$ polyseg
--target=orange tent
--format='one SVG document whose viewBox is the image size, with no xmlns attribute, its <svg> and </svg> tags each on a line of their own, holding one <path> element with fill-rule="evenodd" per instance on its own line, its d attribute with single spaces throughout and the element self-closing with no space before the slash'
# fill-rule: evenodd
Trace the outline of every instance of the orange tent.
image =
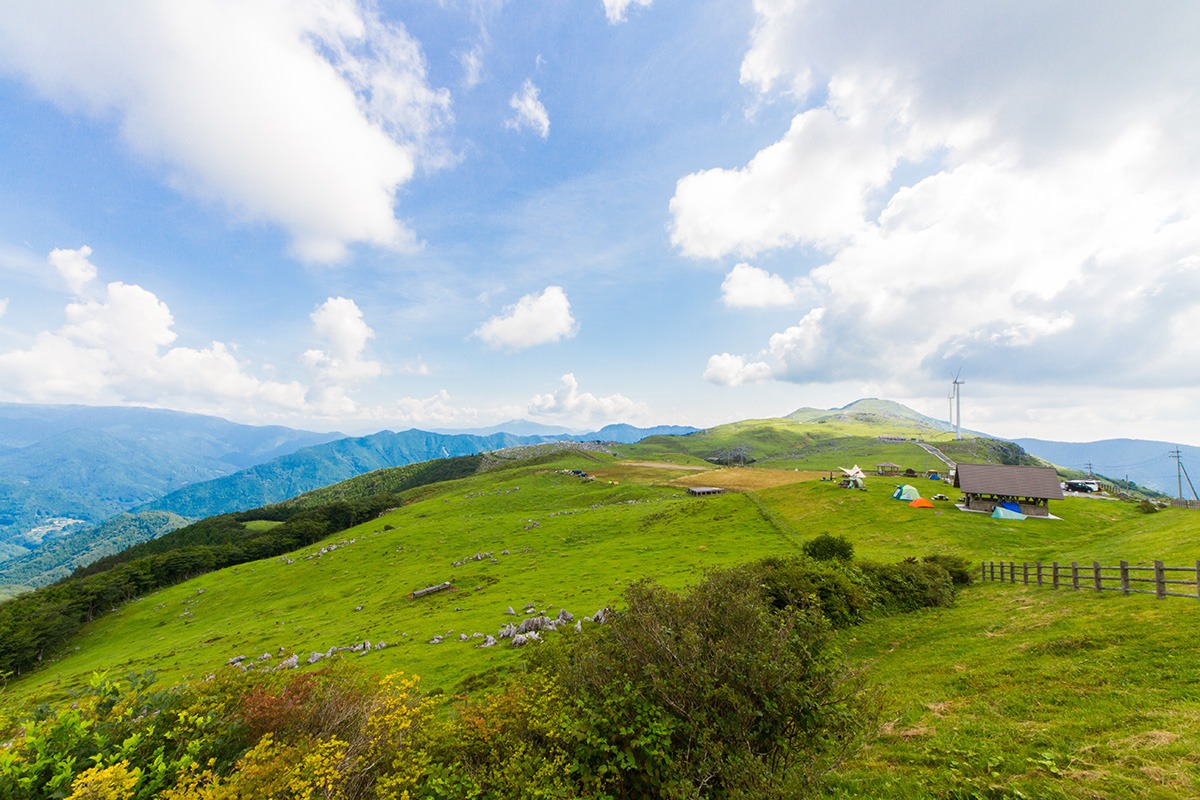
<svg viewBox="0 0 1200 800">
<path fill-rule="evenodd" d="M 928 499 L 919 497 L 909 503 L 910 506 L 916 508 L 935 508 L 934 504 Z"/>
</svg>

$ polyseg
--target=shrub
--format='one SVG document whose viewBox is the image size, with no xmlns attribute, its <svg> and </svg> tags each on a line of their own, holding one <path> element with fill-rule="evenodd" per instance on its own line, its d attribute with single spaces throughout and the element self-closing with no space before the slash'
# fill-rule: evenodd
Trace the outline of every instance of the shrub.
<svg viewBox="0 0 1200 800">
<path fill-rule="evenodd" d="M 948 572 L 954 585 L 959 586 L 969 585 L 973 582 L 974 572 L 972 563 L 965 557 L 947 554 L 930 554 L 923 557 L 924 562 L 940 566 Z"/>
<path fill-rule="evenodd" d="M 854 554 L 854 548 L 852 543 L 842 536 L 836 536 L 829 534 L 823 534 L 803 544 L 802 551 L 811 558 L 821 561 L 839 560 L 848 561 L 852 559 Z"/>
<path fill-rule="evenodd" d="M 878 564 L 863 562 L 858 565 L 870 585 L 879 608 L 891 612 L 906 612 L 928 607 L 947 607 L 953 605 L 955 593 L 951 574 L 939 564 L 930 562 L 918 562 L 914 560 L 892 564 Z"/>
<path fill-rule="evenodd" d="M 603 627 L 580 638 L 563 655 L 559 678 L 571 697 L 581 733 L 577 751 L 579 773 L 597 778 L 603 790 L 615 796 L 673 798 L 795 797 L 810 792 L 823 774 L 856 745 L 869 720 L 855 677 L 843 664 L 831 641 L 831 627 L 819 612 L 790 606 L 779 611 L 767 602 L 752 570 L 716 571 L 686 594 L 677 594 L 643 581 L 626 590 L 627 609 Z"/>
<path fill-rule="evenodd" d="M 791 558 L 767 558 L 752 567 L 763 587 L 765 597 L 776 609 L 781 610 L 790 606 L 801 609 L 815 609 L 824 615 L 835 628 L 843 628 L 860 622 L 873 605 L 872 597 L 860 573 L 855 569 L 828 562 L 819 562 L 795 557 Z"/>
</svg>

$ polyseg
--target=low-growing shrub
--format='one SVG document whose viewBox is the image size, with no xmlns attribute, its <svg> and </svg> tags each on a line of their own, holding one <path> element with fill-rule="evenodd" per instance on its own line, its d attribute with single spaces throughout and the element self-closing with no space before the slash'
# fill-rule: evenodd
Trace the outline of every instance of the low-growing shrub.
<svg viewBox="0 0 1200 800">
<path fill-rule="evenodd" d="M 777 610 L 766 599 L 752 569 L 720 570 L 683 595 L 643 581 L 626 591 L 627 608 L 605 626 L 575 640 L 557 671 L 572 701 L 583 734 L 578 746 L 578 770 L 601 780 L 600 789 L 615 797 L 697 798 L 761 798 L 806 796 L 825 772 L 857 744 L 870 719 L 858 683 L 832 643 L 830 625 L 820 612 L 790 606 Z"/>
<path fill-rule="evenodd" d="M 854 554 L 853 544 L 843 536 L 836 536 L 829 534 L 822 534 L 802 544 L 802 551 L 811 558 L 821 561 L 837 560 L 848 561 L 852 559 Z"/>
<path fill-rule="evenodd" d="M 752 568 L 763 587 L 766 599 L 778 610 L 791 606 L 802 609 L 815 609 L 825 616 L 835 628 L 843 628 L 860 622 L 873 606 L 871 593 L 858 569 L 833 562 L 821 562 L 797 557 L 789 558 L 766 558 Z"/>
<path fill-rule="evenodd" d="M 965 557 L 947 554 L 929 554 L 922 559 L 926 563 L 931 563 L 940 566 L 949 573 L 954 586 L 965 586 L 973 583 L 974 573 L 971 562 Z"/>
<path fill-rule="evenodd" d="M 953 605 L 955 594 L 954 583 L 949 572 L 939 564 L 931 562 L 918 562 L 914 560 L 890 564 L 877 564 L 863 561 L 857 565 L 867 579 L 880 609 L 891 612 L 906 612 L 928 607 L 947 607 Z"/>
</svg>

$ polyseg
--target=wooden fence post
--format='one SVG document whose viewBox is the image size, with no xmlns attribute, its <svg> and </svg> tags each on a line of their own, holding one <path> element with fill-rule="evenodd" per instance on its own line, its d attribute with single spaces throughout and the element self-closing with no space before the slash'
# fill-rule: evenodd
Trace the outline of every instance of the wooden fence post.
<svg viewBox="0 0 1200 800">
<path fill-rule="evenodd" d="M 1200 560 L 1197 560 L 1196 565 L 1196 586 L 1198 599 L 1200 599 Z"/>
<path fill-rule="evenodd" d="M 1078 590 L 1080 586 L 1078 562 L 1074 561 L 1071 563 L 1072 580 L 1073 589 Z"/>
<path fill-rule="evenodd" d="M 1060 584 L 1059 563 L 1056 561 L 1052 563 L 1052 582 L 1053 588 L 1057 590 Z"/>
<path fill-rule="evenodd" d="M 1015 562 L 1011 561 L 1009 563 L 1009 567 L 1010 581 L 1015 584 L 1016 583 L 1015 576 Z"/>
<path fill-rule="evenodd" d="M 1128 595 L 1129 593 L 1129 573 L 1128 562 L 1124 560 L 1120 560 L 1120 573 L 1121 589 L 1122 593 Z"/>
<path fill-rule="evenodd" d="M 990 580 L 995 581 L 995 562 L 989 562 L 990 574 Z"/>
<path fill-rule="evenodd" d="M 1039 587 L 1043 586 L 1043 567 L 1042 562 L 1038 561 L 1036 564 L 1036 580 Z"/>
<path fill-rule="evenodd" d="M 1154 570 L 1156 595 L 1158 599 L 1166 599 L 1166 594 L 1165 573 L 1162 561 L 1156 560 L 1154 563 Z"/>
<path fill-rule="evenodd" d="M 1026 586 L 1029 582 L 1029 576 L 1028 563 L 1023 561 L 1023 581 Z"/>
<path fill-rule="evenodd" d="M 987 580 L 986 562 L 981 562 L 981 582 Z"/>
<path fill-rule="evenodd" d="M 1102 578 L 1101 565 L 1099 561 L 1094 561 L 1093 564 L 1094 587 L 1096 591 L 1102 591 Z"/>
</svg>

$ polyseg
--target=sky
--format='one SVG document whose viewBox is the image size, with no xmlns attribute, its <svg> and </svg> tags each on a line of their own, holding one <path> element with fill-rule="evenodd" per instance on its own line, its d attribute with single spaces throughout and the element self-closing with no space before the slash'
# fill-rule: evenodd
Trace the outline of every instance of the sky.
<svg viewBox="0 0 1200 800">
<path fill-rule="evenodd" d="M 0 17 L 0 402 L 154 406 L 217 415 L 242 422 L 360 433 L 389 428 L 470 428 L 521 418 L 587 431 L 610 423 L 710 425 L 881 396 L 945 420 L 952 379 L 961 376 L 962 426 L 1000 436 L 1082 441 L 1128 436 L 1200 445 L 1200 3 L 827 1 L 809 0 L 213 0 L 204 3 L 11 0 Z"/>
</svg>

